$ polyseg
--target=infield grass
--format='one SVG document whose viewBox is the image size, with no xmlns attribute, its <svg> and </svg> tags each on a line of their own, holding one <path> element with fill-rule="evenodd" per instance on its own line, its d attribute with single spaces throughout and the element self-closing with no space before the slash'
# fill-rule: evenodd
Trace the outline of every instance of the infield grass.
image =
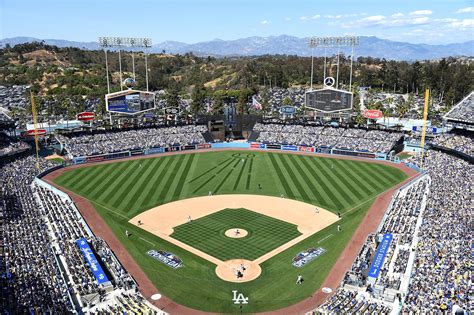
<svg viewBox="0 0 474 315">
<path fill-rule="evenodd" d="M 398 169 L 384 165 L 360 161 L 342 160 L 318 157 L 253 151 L 232 151 L 196 153 L 158 157 L 90 166 L 70 170 L 55 179 L 55 183 L 89 199 L 122 243 L 161 293 L 179 303 L 193 308 L 211 312 L 236 313 L 240 311 L 232 302 L 232 290 L 238 290 L 250 298 L 249 304 L 244 307 L 243 312 L 269 311 L 291 305 L 308 297 L 318 289 L 370 207 L 377 195 L 406 179 L 406 175 Z M 342 220 L 318 232 L 263 263 L 260 277 L 250 282 L 242 283 L 232 283 L 221 280 L 215 275 L 215 265 L 127 222 L 132 218 L 143 211 L 174 200 L 207 195 L 211 190 L 213 194 L 251 194 L 281 196 L 310 203 L 342 215 Z M 184 262 L 184 267 L 174 270 L 146 255 L 149 249 L 161 249 L 177 254 Z M 302 268 L 295 268 L 291 263 L 294 256 L 311 247 L 323 247 L 328 251 Z M 295 286 L 296 277 L 300 272 L 306 280 L 302 286 Z M 130 238 L 125 237 L 125 229 L 133 233 Z M 341 224 L 342 232 L 337 232 L 336 224 Z"/>
<path fill-rule="evenodd" d="M 238 209 L 224 209 L 193 221 L 175 227 L 172 237 L 196 248 L 223 261 L 240 258 L 242 259 L 253 260 L 297 237 L 302 234 L 297 229 L 296 225 L 255 212 L 247 209 L 240 208 Z M 241 239 L 227 237 L 225 234 L 226 230 L 237 228 L 247 230 L 248 235 Z"/>
</svg>

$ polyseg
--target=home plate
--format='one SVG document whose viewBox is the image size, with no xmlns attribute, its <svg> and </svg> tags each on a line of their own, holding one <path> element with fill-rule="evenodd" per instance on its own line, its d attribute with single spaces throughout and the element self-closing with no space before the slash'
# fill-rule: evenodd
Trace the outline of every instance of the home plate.
<svg viewBox="0 0 474 315">
<path fill-rule="evenodd" d="M 151 299 L 156 301 L 157 300 L 161 299 L 162 295 L 157 293 L 158 294 L 153 294 L 151 297 Z"/>
<path fill-rule="evenodd" d="M 322 292 L 328 294 L 332 292 L 332 289 L 328 287 L 324 287 L 323 289 L 322 287 Z"/>
</svg>

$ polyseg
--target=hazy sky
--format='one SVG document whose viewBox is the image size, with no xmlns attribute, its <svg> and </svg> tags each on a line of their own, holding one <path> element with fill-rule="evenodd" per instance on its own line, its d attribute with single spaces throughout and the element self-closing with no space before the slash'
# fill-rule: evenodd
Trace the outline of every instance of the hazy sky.
<svg viewBox="0 0 474 315">
<path fill-rule="evenodd" d="M 312 0 L 138 0 L 0 0 L 0 38 L 20 36 L 30 36 L 44 39 L 49 38 L 82 41 L 96 41 L 99 36 L 122 36 L 151 37 L 155 43 L 167 40 L 181 41 L 191 43 L 219 38 L 228 40 L 252 36 L 263 36 L 287 34 L 302 37 L 317 35 L 374 35 L 382 38 L 417 43 L 442 43 L 463 42 L 474 38 L 474 0 L 332 0 L 326 1 Z"/>
</svg>

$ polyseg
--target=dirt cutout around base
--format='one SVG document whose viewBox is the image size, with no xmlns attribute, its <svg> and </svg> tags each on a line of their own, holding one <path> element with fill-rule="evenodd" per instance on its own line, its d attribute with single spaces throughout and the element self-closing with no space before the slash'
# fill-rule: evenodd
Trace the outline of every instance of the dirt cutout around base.
<svg viewBox="0 0 474 315">
<path fill-rule="evenodd" d="M 232 238 L 243 238 L 247 236 L 248 235 L 248 231 L 238 228 L 233 228 L 228 230 L 224 233 L 226 237 Z"/>
<path fill-rule="evenodd" d="M 216 273 L 221 279 L 232 282 L 243 282 L 242 278 L 237 279 L 235 274 L 226 262 L 220 260 L 191 246 L 171 237 L 175 227 L 188 222 L 208 215 L 227 208 L 243 208 L 296 225 L 301 235 L 252 261 L 249 265 L 253 271 L 253 263 L 259 267 L 255 271 L 255 279 L 260 273 L 262 269 L 258 265 L 339 220 L 337 215 L 329 211 L 308 203 L 285 198 L 269 196 L 255 195 L 229 194 L 231 195 L 217 195 L 191 198 L 168 203 L 143 212 L 128 221 L 132 224 L 136 224 L 140 221 L 140 228 L 145 230 L 217 265 Z M 235 235 L 235 227 L 230 233 Z M 245 274 L 245 281 L 250 278 Z"/>
</svg>

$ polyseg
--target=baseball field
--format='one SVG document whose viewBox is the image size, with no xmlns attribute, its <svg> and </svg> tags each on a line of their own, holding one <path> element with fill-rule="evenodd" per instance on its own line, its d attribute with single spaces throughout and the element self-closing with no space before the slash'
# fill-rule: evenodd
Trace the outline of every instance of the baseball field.
<svg viewBox="0 0 474 315">
<path fill-rule="evenodd" d="M 232 303 L 233 290 L 237 290 L 249 298 L 248 304 L 243 305 L 242 312 L 255 312 L 275 310 L 298 302 L 308 297 L 319 288 L 377 196 L 407 178 L 406 174 L 397 168 L 381 164 L 304 155 L 251 151 L 211 151 L 114 162 L 70 169 L 54 179 L 54 183 L 89 200 L 126 249 L 162 294 L 180 304 L 203 311 L 226 313 L 240 312 L 239 306 Z M 203 199 L 197 197 L 214 195 L 208 198 L 231 194 L 268 196 L 280 202 L 278 214 L 272 215 L 271 207 L 261 210 L 262 199 L 255 199 L 255 206 L 247 200 L 245 206 L 229 206 L 207 212 L 201 209 L 194 214 L 192 204 L 177 204 L 178 208 L 165 214 L 161 208 L 177 201 L 190 201 Z M 215 272 L 218 262 L 239 258 L 258 262 L 261 271 L 254 280 L 242 282 L 222 278 Z M 182 267 L 174 269 L 147 254 L 151 250 L 160 250 L 172 253 L 182 261 Z M 310 248 L 323 248 L 324 252 L 314 260 L 298 268 L 292 265 L 294 257 Z M 302 210 L 290 203 L 286 207 L 285 200 L 303 203 L 316 210 L 314 214 L 305 207 L 305 217 L 297 218 Z M 226 232 L 240 228 L 247 234 L 243 237 L 229 237 Z M 158 221 L 165 220 L 168 215 L 173 225 L 162 232 Z M 305 280 L 302 285 L 294 284 L 299 273 Z M 273 251 L 266 259 L 258 259 Z M 318 225 L 318 219 L 327 223 Z M 316 224 L 306 226 L 307 221 Z"/>
</svg>

